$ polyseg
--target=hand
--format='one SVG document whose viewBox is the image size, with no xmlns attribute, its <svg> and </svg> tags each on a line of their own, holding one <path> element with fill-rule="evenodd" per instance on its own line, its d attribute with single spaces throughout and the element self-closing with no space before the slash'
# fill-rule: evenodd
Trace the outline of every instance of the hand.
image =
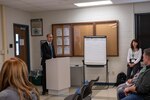
<svg viewBox="0 0 150 100">
<path fill-rule="evenodd" d="M 132 79 L 129 79 L 127 81 L 130 85 L 132 81 Z"/>
<path fill-rule="evenodd" d="M 135 64 L 133 63 L 131 65 L 133 68 Z"/>
<path fill-rule="evenodd" d="M 133 67 L 135 64 L 133 63 L 129 63 L 129 67 Z"/>
<path fill-rule="evenodd" d="M 124 92 L 126 96 L 128 95 L 129 91 L 128 87 L 124 89 Z"/>
</svg>

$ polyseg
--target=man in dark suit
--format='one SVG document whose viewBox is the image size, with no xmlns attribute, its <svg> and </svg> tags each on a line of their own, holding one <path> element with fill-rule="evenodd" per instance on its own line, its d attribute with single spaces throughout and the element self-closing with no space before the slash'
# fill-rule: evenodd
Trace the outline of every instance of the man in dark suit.
<svg viewBox="0 0 150 100">
<path fill-rule="evenodd" d="M 46 88 L 46 60 L 49 59 L 55 58 L 54 47 L 52 43 L 53 38 L 52 34 L 47 34 L 46 37 L 47 37 L 47 41 L 46 42 L 42 44 L 41 48 L 42 52 L 42 57 L 41 64 L 43 69 L 42 74 L 43 75 L 42 80 L 42 90 L 43 88 L 42 94 L 45 95 L 48 91 Z"/>
</svg>

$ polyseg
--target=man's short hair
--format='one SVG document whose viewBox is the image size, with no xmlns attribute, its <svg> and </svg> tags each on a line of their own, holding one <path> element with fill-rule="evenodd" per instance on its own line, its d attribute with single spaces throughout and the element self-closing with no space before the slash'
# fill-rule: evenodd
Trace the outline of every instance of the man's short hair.
<svg viewBox="0 0 150 100">
<path fill-rule="evenodd" d="M 53 34 L 49 33 L 45 36 L 47 37 Z"/>
<path fill-rule="evenodd" d="M 150 48 L 146 48 L 148 49 L 144 49 L 144 54 L 150 57 Z"/>
</svg>

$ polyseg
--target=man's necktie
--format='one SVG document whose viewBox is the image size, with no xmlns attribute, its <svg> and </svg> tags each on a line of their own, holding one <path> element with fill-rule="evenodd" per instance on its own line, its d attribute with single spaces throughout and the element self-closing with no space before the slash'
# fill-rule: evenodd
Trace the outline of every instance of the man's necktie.
<svg viewBox="0 0 150 100">
<path fill-rule="evenodd" d="M 49 44 L 50 50 L 50 54 L 53 59 L 53 51 L 52 46 L 53 45 Z"/>
</svg>

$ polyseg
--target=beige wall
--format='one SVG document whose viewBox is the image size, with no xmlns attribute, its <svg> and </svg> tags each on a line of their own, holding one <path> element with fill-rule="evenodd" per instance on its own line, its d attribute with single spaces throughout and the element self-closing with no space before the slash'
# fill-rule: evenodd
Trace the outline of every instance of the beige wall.
<svg viewBox="0 0 150 100">
<path fill-rule="evenodd" d="M 46 39 L 45 36 L 47 33 L 51 32 L 51 24 L 58 23 L 66 23 L 81 22 L 100 21 L 115 20 L 119 20 L 119 57 L 110 57 L 108 58 L 109 62 L 109 76 L 110 82 L 115 82 L 116 76 L 118 72 L 122 71 L 126 72 L 126 61 L 127 51 L 129 47 L 130 42 L 134 37 L 134 13 L 136 13 L 149 12 L 150 10 L 150 6 L 149 8 L 150 3 L 142 3 L 138 4 L 128 4 L 124 5 L 106 6 L 99 7 L 83 8 L 67 10 L 53 11 L 42 12 L 36 13 L 31 13 L 12 8 L 6 7 L 6 22 L 8 41 L 8 45 L 14 41 L 13 36 L 13 23 L 28 25 L 30 26 L 30 19 L 33 18 L 43 18 L 43 28 L 44 36 L 34 37 L 30 35 L 30 49 L 31 65 L 31 69 L 35 69 L 40 68 L 40 40 Z M 86 75 L 89 79 L 94 77 L 98 75 L 99 74 L 101 78 L 102 81 L 105 81 L 105 73 L 104 68 L 101 68 L 97 69 L 86 69 Z M 71 66 L 77 65 L 81 65 L 82 67 L 82 57 L 72 57 L 71 60 Z M 8 55 L 10 56 L 14 56 L 14 48 L 9 48 L 8 46 Z M 0 32 L 0 37 L 1 35 L 1 30 Z M 0 42 L 1 44 L 1 39 Z"/>
<path fill-rule="evenodd" d="M 18 24 L 29 25 L 30 27 L 30 20 L 31 16 L 29 12 L 22 11 L 20 10 L 7 7 L 6 8 L 6 22 L 7 32 L 6 30 L 7 36 L 7 41 L 8 39 L 7 43 L 8 41 L 8 55 L 11 56 L 9 57 L 14 56 L 14 48 L 12 48 L 9 48 L 9 45 L 10 43 L 14 43 L 14 39 L 13 37 L 14 37 L 13 25 L 14 23 Z M 14 44 L 13 45 L 13 47 L 14 47 Z"/>
<path fill-rule="evenodd" d="M 4 42 L 3 39 L 6 41 L 5 43 L 6 43 L 6 48 L 5 49 L 6 50 L 6 55 L 5 54 L 6 58 L 13 57 L 14 56 L 14 36 L 13 35 L 14 34 L 14 31 L 13 31 L 13 25 L 15 22 L 17 24 L 29 25 L 30 26 L 30 19 L 31 19 L 31 16 L 29 12 L 21 11 L 22 10 L 14 9 L 9 7 L 10 7 L 4 6 L 4 9 L 3 12 L 4 12 L 4 16 L 5 16 L 5 21 L 4 21 L 5 26 L 4 27 L 5 27 L 5 29 L 3 29 L 5 31 L 5 33 L 2 33 L 2 29 L 1 28 L 2 28 L 2 23 L 1 22 L 2 20 L 1 20 L 1 16 L 0 16 L 0 53 L 1 53 L 1 50 L 4 50 L 4 48 L 2 48 L 2 44 Z M 0 64 L 2 64 L 3 63 L 3 57 L 4 55 L 2 55 L 0 54 Z M 9 44 L 13 44 L 13 48 L 9 48 Z M 4 39 L 4 36 L 2 34 L 5 34 L 6 35 L 6 38 Z M 0 14 L 1 14 L 1 9 L 0 9 Z M 2 37 L 3 39 L 1 39 Z M 29 33 L 30 34 L 30 33 Z"/>
<path fill-rule="evenodd" d="M 122 71 L 126 72 L 126 57 L 128 48 L 131 40 L 134 36 L 134 29 L 133 24 L 134 22 L 133 17 L 134 19 L 133 12 L 133 5 L 131 4 L 127 4 L 129 5 L 122 5 L 110 6 L 100 7 L 84 8 L 80 9 L 64 10 L 60 11 L 44 12 L 33 14 L 33 18 L 35 18 L 37 16 L 41 18 L 43 18 L 44 24 L 44 35 L 48 32 L 51 31 L 51 24 L 58 23 L 64 23 L 81 22 L 100 21 L 115 20 L 119 20 L 119 57 L 110 57 L 108 58 L 109 62 L 109 72 L 110 80 L 112 83 L 115 79 L 118 72 Z M 95 68 L 97 69 L 92 68 L 88 69 L 86 69 L 86 75 L 87 79 L 90 79 L 95 77 L 98 75 L 100 75 L 101 79 L 101 81 L 105 81 L 105 68 Z M 82 59 L 84 58 L 78 57 L 74 57 L 72 58 L 71 59 L 71 66 L 77 65 L 81 65 L 82 67 Z M 40 48 L 38 44 L 39 44 L 40 39 L 44 39 L 44 36 L 43 37 L 43 38 L 38 39 L 33 37 L 32 39 L 32 43 L 34 43 L 33 48 Z M 31 56 L 36 56 L 36 62 L 40 62 L 39 55 L 34 55 L 34 54 Z M 34 66 L 39 66 L 40 63 L 34 63 L 33 62 Z"/>
<path fill-rule="evenodd" d="M 32 37 L 32 48 L 40 48 L 39 44 L 40 40 L 45 39 L 45 37 L 46 33 L 51 32 L 51 24 L 60 23 L 66 23 L 81 22 L 100 21 L 115 20 L 119 20 L 119 57 L 110 57 L 108 58 L 109 62 L 108 64 L 109 70 L 109 76 L 110 82 L 115 82 L 117 74 L 122 71 L 125 72 L 126 72 L 126 59 L 127 53 L 129 46 L 130 42 L 134 37 L 134 13 L 140 12 L 146 12 L 150 11 L 150 6 L 149 8 L 150 3 L 141 3 L 139 4 L 131 4 L 121 5 L 109 6 L 97 7 L 85 8 L 68 10 L 54 11 L 45 12 L 35 13 L 32 14 L 32 18 L 43 18 L 44 32 L 44 36 L 42 37 Z M 105 68 L 93 69 L 95 68 L 87 68 L 86 71 L 86 75 L 87 79 L 90 79 L 96 77 L 98 74 L 101 78 L 101 81 L 105 81 Z M 38 49 L 37 54 L 38 55 L 32 53 L 32 57 L 34 57 L 33 62 L 33 66 L 37 67 L 40 66 L 40 52 Z M 82 67 L 82 57 L 72 57 L 71 60 L 71 66 L 77 65 L 81 65 Z"/>
</svg>

